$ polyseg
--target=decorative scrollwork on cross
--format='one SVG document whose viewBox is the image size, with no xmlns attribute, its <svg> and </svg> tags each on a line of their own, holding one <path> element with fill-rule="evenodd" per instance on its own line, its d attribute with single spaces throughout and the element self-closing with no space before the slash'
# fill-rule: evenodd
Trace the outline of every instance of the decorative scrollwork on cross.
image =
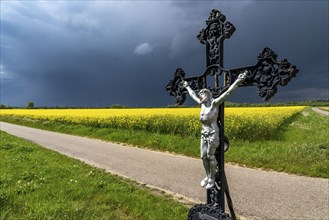
<svg viewBox="0 0 329 220">
<path fill-rule="evenodd" d="M 207 52 L 208 56 L 207 65 L 208 66 L 216 64 L 222 64 L 220 63 L 221 53 L 221 49 L 222 43 L 225 38 L 230 38 L 234 32 L 235 28 L 230 22 L 226 21 L 226 17 L 219 11 L 215 9 L 214 8 L 211 12 L 209 17 L 206 22 L 207 26 L 207 28 L 201 30 L 197 37 L 202 44 L 206 44 L 207 46 Z"/>
<path fill-rule="evenodd" d="M 186 98 L 186 93 L 185 88 L 180 85 L 185 76 L 185 72 L 180 68 L 178 68 L 174 74 L 174 76 L 173 80 L 170 80 L 170 81 L 166 87 L 166 89 L 168 92 L 170 96 L 174 96 L 176 98 L 176 102 L 178 105 L 182 105 L 185 102 Z"/>
<path fill-rule="evenodd" d="M 277 92 L 277 86 L 279 85 L 283 86 L 287 85 L 291 78 L 295 77 L 298 71 L 295 66 L 290 64 L 286 59 L 282 60 L 277 60 L 277 55 L 269 48 L 265 48 L 259 56 L 258 55 L 259 63 L 257 69 L 253 74 L 253 81 L 257 84 L 259 96 L 265 101 L 267 101 L 274 96 Z"/>
<path fill-rule="evenodd" d="M 258 93 L 260 97 L 261 97 L 263 101 L 267 101 L 274 96 L 277 92 L 277 88 L 280 84 L 280 86 L 286 86 L 292 78 L 294 78 L 298 72 L 298 70 L 295 65 L 290 64 L 286 59 L 280 60 L 277 59 L 277 55 L 274 51 L 269 48 L 264 48 L 262 52 L 258 55 L 258 62 L 255 66 L 242 68 L 238 68 L 240 72 L 243 68 L 249 70 L 249 74 L 245 84 L 245 86 L 256 85 L 258 88 Z"/>
</svg>

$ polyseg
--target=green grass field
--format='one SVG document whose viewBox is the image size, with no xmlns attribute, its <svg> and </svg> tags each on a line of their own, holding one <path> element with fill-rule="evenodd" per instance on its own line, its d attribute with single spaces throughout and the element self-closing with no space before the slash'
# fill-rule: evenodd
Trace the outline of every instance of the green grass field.
<svg viewBox="0 0 329 220">
<path fill-rule="evenodd" d="M 316 177 L 322 177 L 329 178 L 329 118 L 313 112 L 309 107 L 302 112 L 284 122 L 269 138 L 251 141 L 231 138 L 231 145 L 230 149 L 226 154 L 226 161 L 237 164 L 260 168 Z M 152 133 L 146 131 L 123 129 L 98 128 L 74 124 L 64 124 L 53 121 L 45 121 L 17 118 L 1 116 L 0 120 L 48 130 L 101 139 L 116 142 L 163 151 L 167 151 L 194 157 L 199 157 L 199 138 L 193 137 L 184 137 L 177 135 L 168 134 Z"/>
<path fill-rule="evenodd" d="M 265 141 L 243 142 L 238 141 L 234 143 L 236 147 L 233 147 L 230 152 L 226 155 L 227 160 L 229 161 L 254 167 L 270 169 L 309 176 L 329 178 L 329 117 L 317 113 L 308 108 L 293 118 L 287 121 L 279 128 L 277 133 L 271 138 Z"/>
<path fill-rule="evenodd" d="M 0 219 L 89 219 L 155 219 L 186 219 L 188 208 L 168 197 L 160 196 L 156 193 L 142 187 L 131 181 L 124 180 L 120 177 L 111 175 L 102 170 L 87 165 L 77 160 L 72 159 L 29 142 L 1 132 L 0 155 L 1 155 L 0 166 Z"/>
</svg>

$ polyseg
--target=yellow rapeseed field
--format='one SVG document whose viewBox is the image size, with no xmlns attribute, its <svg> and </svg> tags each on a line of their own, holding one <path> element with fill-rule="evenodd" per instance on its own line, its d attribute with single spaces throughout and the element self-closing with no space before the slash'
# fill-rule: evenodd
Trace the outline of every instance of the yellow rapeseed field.
<svg viewBox="0 0 329 220">
<path fill-rule="evenodd" d="M 171 134 L 177 134 L 185 136 L 199 136 L 200 132 L 201 126 L 198 120 L 200 108 L 153 108 L 151 109 L 12 109 L 0 110 L 0 116 L 24 118 L 43 121 L 54 121 L 64 123 L 75 123 L 89 126 L 126 129 L 135 129 Z M 292 107 L 259 107 L 237 108 L 225 108 L 225 134 L 231 138 L 246 139 L 264 138 L 270 135 L 286 120 L 290 118 L 294 115 L 302 111 L 305 107 L 301 106 L 296 106 Z"/>
</svg>

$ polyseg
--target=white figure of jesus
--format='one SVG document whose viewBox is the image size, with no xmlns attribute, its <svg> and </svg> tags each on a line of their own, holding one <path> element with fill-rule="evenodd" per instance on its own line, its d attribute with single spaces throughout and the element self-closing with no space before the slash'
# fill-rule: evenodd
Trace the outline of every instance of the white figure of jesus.
<svg viewBox="0 0 329 220">
<path fill-rule="evenodd" d="M 198 93 L 198 97 L 196 94 L 191 88 L 186 81 L 183 81 L 182 84 L 187 90 L 192 99 L 196 102 L 201 105 L 200 120 L 202 126 L 201 137 L 201 141 L 200 146 L 201 156 L 206 173 L 206 177 L 201 181 L 201 186 L 209 189 L 213 187 L 215 183 L 215 178 L 217 166 L 217 161 L 215 157 L 215 153 L 220 144 L 219 135 L 219 129 L 217 121 L 218 117 L 219 107 L 236 88 L 245 81 L 247 74 L 247 70 L 239 75 L 237 80 L 221 95 L 217 98 L 213 99 L 211 92 L 207 89 L 203 89 Z"/>
</svg>

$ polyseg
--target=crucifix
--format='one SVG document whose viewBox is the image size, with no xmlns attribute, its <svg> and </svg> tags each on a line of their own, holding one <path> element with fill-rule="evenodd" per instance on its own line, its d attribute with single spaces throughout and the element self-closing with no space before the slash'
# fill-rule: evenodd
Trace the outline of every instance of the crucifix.
<svg viewBox="0 0 329 220">
<path fill-rule="evenodd" d="M 185 72 L 179 67 L 174 74 L 174 78 L 167 84 L 166 89 L 170 95 L 176 97 L 176 104 L 182 105 L 186 99 L 186 94 L 189 94 L 194 101 L 201 105 L 200 120 L 202 124 L 201 139 L 201 155 L 206 173 L 206 177 L 201 182 L 201 186 L 207 190 L 207 204 L 202 204 L 196 205 L 190 209 L 188 219 L 194 220 L 201 219 L 236 219 L 224 169 L 224 152 L 229 148 L 229 140 L 224 134 L 224 102 L 229 95 L 238 87 L 247 86 L 257 86 L 259 95 L 263 101 L 267 101 L 276 94 L 278 85 L 285 86 L 298 72 L 297 66 L 292 65 L 285 59 L 281 60 L 277 59 L 275 52 L 269 48 L 264 48 L 258 56 L 258 61 L 256 65 L 230 69 L 224 68 L 223 45 L 224 40 L 230 38 L 234 32 L 235 28 L 220 11 L 213 9 L 209 17 L 206 21 L 206 28 L 201 30 L 197 37 L 201 43 L 206 46 L 206 70 L 200 75 L 192 77 L 185 77 Z M 225 194 L 231 216 L 225 213 Z"/>
</svg>

